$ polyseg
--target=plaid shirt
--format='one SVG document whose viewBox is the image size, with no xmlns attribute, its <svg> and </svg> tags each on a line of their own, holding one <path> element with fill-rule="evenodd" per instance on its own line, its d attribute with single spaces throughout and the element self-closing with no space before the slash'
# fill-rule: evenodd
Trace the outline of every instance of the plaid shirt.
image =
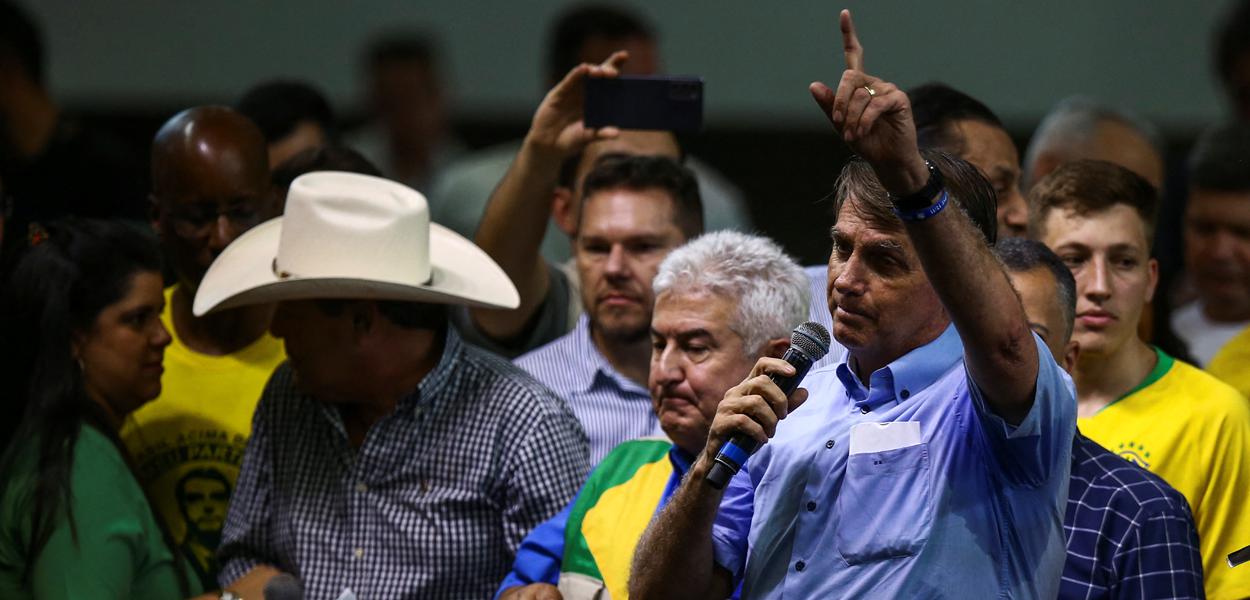
<svg viewBox="0 0 1250 600">
<path fill-rule="evenodd" d="M 1064 523 L 1068 551 L 1059 597 L 1065 599 L 1124 598 L 1204 598 L 1202 566 L 1195 523 L 1188 504 L 1182 495 L 1157 476 L 1128 462 L 1078 433 L 1074 441 L 1069 497 Z"/>
<path fill-rule="evenodd" d="M 456 332 L 449 330 L 442 359 L 412 394 L 402 399 L 394 412 L 372 425 L 360 449 L 351 447 L 338 410 L 296 390 L 289 363 L 278 368 L 262 395 L 220 545 L 221 583 L 229 584 L 258 564 L 272 564 L 301 578 L 308 598 L 335 598 L 349 588 L 361 599 L 408 598 L 489 598 L 510 567 L 520 541 L 532 528 L 558 512 L 574 496 L 588 470 L 586 437 L 562 400 L 504 360 L 462 343 Z"/>
<path fill-rule="evenodd" d="M 667 436 L 660 428 L 649 390 L 616 371 L 596 347 L 592 338 L 588 317 L 583 313 L 573 331 L 515 360 L 515 364 L 563 398 L 580 421 L 589 438 L 591 466 L 596 465 L 614 448 L 625 441 L 650 436 Z"/>
</svg>

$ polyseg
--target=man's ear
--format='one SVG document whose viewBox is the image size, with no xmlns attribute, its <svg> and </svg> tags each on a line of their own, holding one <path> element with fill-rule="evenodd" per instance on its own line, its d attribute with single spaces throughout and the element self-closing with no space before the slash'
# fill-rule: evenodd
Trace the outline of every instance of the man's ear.
<svg viewBox="0 0 1250 600">
<path fill-rule="evenodd" d="M 1159 279 L 1159 264 L 1156 258 L 1150 258 L 1148 262 L 1148 283 L 1145 301 L 1148 303 L 1152 301 L 1156 290 Z"/>
<path fill-rule="evenodd" d="M 762 355 L 774 358 L 781 358 L 790 347 L 790 343 L 788 338 L 774 338 L 765 343 Z"/>
<path fill-rule="evenodd" d="M 552 205 L 552 217 L 558 228 L 571 238 L 575 236 L 577 228 L 577 219 L 574 195 L 572 189 L 562 186 L 557 186 L 553 192 Z"/>
<path fill-rule="evenodd" d="M 1063 351 L 1063 355 L 1060 359 L 1060 366 L 1071 375 L 1078 361 L 1080 350 L 1080 346 L 1078 341 L 1074 339 L 1070 339 Z"/>
</svg>

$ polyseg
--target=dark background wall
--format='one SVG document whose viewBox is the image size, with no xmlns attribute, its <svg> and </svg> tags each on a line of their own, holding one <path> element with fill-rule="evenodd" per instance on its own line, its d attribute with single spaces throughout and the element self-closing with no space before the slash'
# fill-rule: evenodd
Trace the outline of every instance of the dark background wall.
<svg viewBox="0 0 1250 600">
<path fill-rule="evenodd" d="M 457 132 L 473 147 L 518 137 L 542 93 L 540 66 L 547 24 L 567 2 L 561 0 L 432 2 L 407 1 L 314 2 L 291 0 L 197 2 L 30 0 L 26 4 L 43 25 L 50 50 L 49 79 L 57 98 L 70 110 L 120 133 L 141 152 L 158 124 L 178 109 L 197 104 L 230 101 L 256 81 L 278 76 L 303 78 L 323 87 L 342 114 L 354 115 L 357 105 L 357 52 L 368 38 L 379 31 L 418 27 L 441 39 Z M 1048 107 L 1069 94 L 1084 93 L 1133 110 L 1159 124 L 1169 141 L 1171 163 L 1177 164 L 1199 129 L 1227 112 L 1210 69 L 1210 32 L 1227 6 L 1223 1 L 1000 2 L 988 0 L 925 3 L 877 0 L 845 2 L 854 11 L 867 52 L 867 68 L 906 87 L 937 78 L 969 92 L 999 112 L 1022 145 Z M 649 2 L 627 2 L 657 23 L 666 72 L 702 74 L 706 81 L 707 131 L 689 142 L 694 152 L 723 171 L 748 194 L 758 225 L 806 262 L 823 262 L 827 256 L 827 208 L 822 203 L 846 154 L 807 95 L 806 85 L 817 78 L 833 84 L 842 70 L 835 3 L 807 1 Z"/>
</svg>

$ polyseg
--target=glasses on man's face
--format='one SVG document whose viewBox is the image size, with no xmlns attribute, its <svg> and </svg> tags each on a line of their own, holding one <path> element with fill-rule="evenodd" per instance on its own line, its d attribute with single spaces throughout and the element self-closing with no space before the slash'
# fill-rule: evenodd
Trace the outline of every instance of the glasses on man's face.
<svg viewBox="0 0 1250 600">
<path fill-rule="evenodd" d="M 236 203 L 222 209 L 212 204 L 202 204 L 174 207 L 169 214 L 177 233 L 181 236 L 191 238 L 207 235 L 223 217 L 235 231 L 242 232 L 258 224 L 262 217 L 261 212 L 251 203 Z"/>
</svg>

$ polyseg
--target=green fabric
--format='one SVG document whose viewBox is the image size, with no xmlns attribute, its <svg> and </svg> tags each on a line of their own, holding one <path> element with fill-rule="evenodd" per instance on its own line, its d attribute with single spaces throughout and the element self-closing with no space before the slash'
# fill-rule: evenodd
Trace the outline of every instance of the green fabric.
<svg viewBox="0 0 1250 600">
<path fill-rule="evenodd" d="M 581 529 L 586 513 L 596 505 L 601 495 L 611 488 L 627 483 L 641 467 L 659 460 L 667 460 L 667 454 L 673 446 L 670 441 L 658 439 L 639 439 L 625 442 L 613 449 L 593 471 L 579 494 L 570 513 L 565 530 L 565 546 L 561 571 L 584 574 L 601 580 L 602 576 L 595 562 Z"/>
<path fill-rule="evenodd" d="M 1130 390 L 1102 408 L 1099 412 L 1120 401 L 1131 396 L 1139 391 L 1148 387 L 1156 382 L 1166 375 L 1173 365 L 1176 360 L 1157 347 L 1153 347 L 1157 356 L 1157 361 L 1155 366 L 1140 383 Z"/>
<path fill-rule="evenodd" d="M 29 492 L 34 479 L 32 455 L 0 492 L 0 598 L 16 600 L 35 599 L 169 599 L 182 597 L 177 581 L 173 556 L 165 545 L 158 525 L 143 493 L 116 447 L 100 431 L 84 425 L 74 450 L 71 472 L 71 507 L 77 536 L 76 540 L 63 513 L 48 542 L 35 560 L 29 585 L 22 586 L 21 575 L 29 559 L 23 553 L 31 532 Z M 187 570 L 192 595 L 200 593 L 199 585 Z"/>
</svg>

